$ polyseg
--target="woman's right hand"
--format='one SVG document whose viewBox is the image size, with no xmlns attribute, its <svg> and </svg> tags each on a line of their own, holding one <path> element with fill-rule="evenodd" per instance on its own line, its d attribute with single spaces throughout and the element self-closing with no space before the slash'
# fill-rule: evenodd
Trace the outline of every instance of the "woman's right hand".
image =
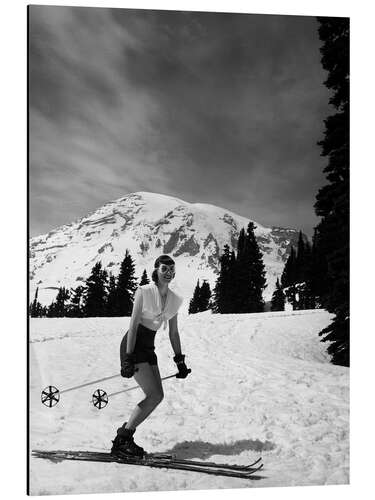
<svg viewBox="0 0 375 500">
<path fill-rule="evenodd" d="M 186 378 L 191 371 L 191 369 L 188 369 L 185 363 L 185 355 L 179 354 L 178 354 L 174 356 L 173 360 L 174 360 L 176 364 L 178 369 L 178 373 L 176 374 L 176 378 Z"/>
<path fill-rule="evenodd" d="M 123 358 L 122 362 L 121 371 L 121 376 L 126 378 L 130 378 L 134 376 L 135 371 L 135 355 L 126 353 Z"/>
</svg>

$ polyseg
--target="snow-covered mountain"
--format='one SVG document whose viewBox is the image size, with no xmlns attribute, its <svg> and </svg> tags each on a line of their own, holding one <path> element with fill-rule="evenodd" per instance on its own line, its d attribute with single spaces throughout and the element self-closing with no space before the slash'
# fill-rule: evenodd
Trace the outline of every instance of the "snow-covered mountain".
<svg viewBox="0 0 375 500">
<path fill-rule="evenodd" d="M 139 278 L 145 268 L 151 276 L 155 258 L 162 253 L 170 254 L 176 260 L 177 272 L 173 285 L 186 299 L 185 306 L 191 297 L 198 279 L 207 279 L 213 288 L 219 268 L 219 259 L 225 243 L 236 249 L 239 231 L 252 220 L 220 207 L 202 203 L 189 203 L 173 197 L 147 192 L 137 192 L 106 204 L 91 214 L 77 221 L 30 240 L 30 295 L 32 299 L 38 286 L 40 303 L 48 304 L 53 300 L 60 285 L 72 288 L 84 283 L 95 263 L 101 261 L 103 266 L 115 275 L 119 273 L 119 266 L 128 248 L 136 264 L 136 273 Z M 274 289 L 276 279 L 281 273 L 289 253 L 290 243 L 297 243 L 298 230 L 274 227 L 267 228 L 253 221 L 257 227 L 255 232 L 257 240 L 264 257 L 268 286 L 264 293 L 265 300 L 269 300 Z"/>
</svg>

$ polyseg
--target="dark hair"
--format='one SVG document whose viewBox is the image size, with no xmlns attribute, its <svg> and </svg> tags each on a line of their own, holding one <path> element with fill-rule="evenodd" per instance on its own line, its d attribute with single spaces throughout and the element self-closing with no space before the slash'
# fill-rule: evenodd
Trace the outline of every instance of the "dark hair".
<svg viewBox="0 0 375 500">
<path fill-rule="evenodd" d="M 175 261 L 169 256 L 165 254 L 160 256 L 155 260 L 154 266 L 154 270 L 151 277 L 154 283 L 157 284 L 158 282 L 157 268 L 162 264 L 170 265 L 175 264 Z"/>
</svg>

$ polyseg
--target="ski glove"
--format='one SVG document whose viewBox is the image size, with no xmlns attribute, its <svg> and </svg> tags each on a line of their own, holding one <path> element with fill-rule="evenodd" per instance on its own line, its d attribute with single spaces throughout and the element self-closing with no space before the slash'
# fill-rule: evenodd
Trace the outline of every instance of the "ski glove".
<svg viewBox="0 0 375 500">
<path fill-rule="evenodd" d="M 176 354 L 173 359 L 176 364 L 178 369 L 178 373 L 176 375 L 177 378 L 186 378 L 189 373 L 191 373 L 191 369 L 188 369 L 185 363 L 184 358 L 185 360 L 185 355 L 180 354 Z"/>
<path fill-rule="evenodd" d="M 135 356 L 136 355 L 132 354 L 125 353 L 123 359 L 121 369 L 121 376 L 127 378 L 132 378 L 136 370 L 135 369 Z"/>
</svg>

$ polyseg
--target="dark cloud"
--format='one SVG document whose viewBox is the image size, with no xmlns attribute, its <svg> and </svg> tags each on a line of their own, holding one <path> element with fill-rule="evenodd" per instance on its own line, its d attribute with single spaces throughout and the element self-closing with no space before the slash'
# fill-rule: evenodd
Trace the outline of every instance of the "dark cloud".
<svg viewBox="0 0 375 500">
<path fill-rule="evenodd" d="M 30 140 L 31 232 L 35 234 L 71 220 L 107 201 L 132 191 L 147 190 L 178 196 L 187 200 L 213 203 L 223 206 L 268 225 L 298 226 L 310 232 L 316 221 L 313 211 L 315 194 L 323 181 L 322 170 L 324 164 L 316 143 L 322 136 L 324 118 L 328 112 L 328 93 L 323 84 L 325 75 L 321 67 L 316 19 L 309 17 L 251 15 L 86 8 L 31 6 L 30 11 Z M 52 200 L 58 200 L 60 210 L 54 211 Z"/>
</svg>

